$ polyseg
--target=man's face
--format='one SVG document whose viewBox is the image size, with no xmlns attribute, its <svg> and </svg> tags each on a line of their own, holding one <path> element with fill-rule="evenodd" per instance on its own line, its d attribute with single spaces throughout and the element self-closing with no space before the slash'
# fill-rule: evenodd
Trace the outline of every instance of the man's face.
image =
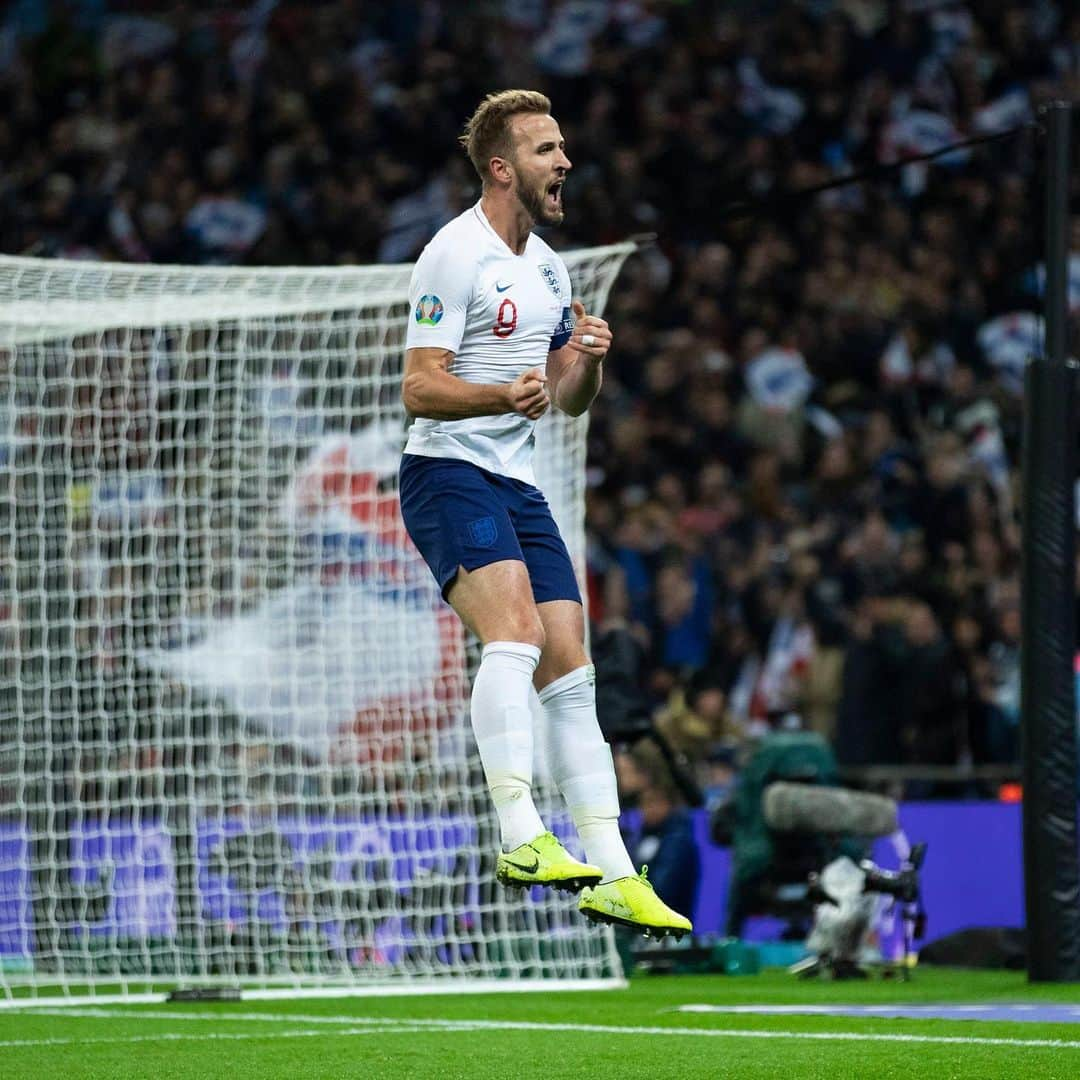
<svg viewBox="0 0 1080 1080">
<path fill-rule="evenodd" d="M 671 801 L 662 791 L 654 787 L 648 787 L 642 794 L 640 804 L 643 822 L 648 827 L 657 827 L 663 824 L 670 815 L 673 808 Z"/>
<path fill-rule="evenodd" d="M 564 142 L 558 124 L 550 115 L 522 114 L 511 118 L 511 130 L 514 148 L 511 160 L 514 170 L 513 190 L 522 206 L 538 225 L 560 225 L 564 218 L 562 191 L 566 174 L 572 166 L 564 151 Z"/>
</svg>

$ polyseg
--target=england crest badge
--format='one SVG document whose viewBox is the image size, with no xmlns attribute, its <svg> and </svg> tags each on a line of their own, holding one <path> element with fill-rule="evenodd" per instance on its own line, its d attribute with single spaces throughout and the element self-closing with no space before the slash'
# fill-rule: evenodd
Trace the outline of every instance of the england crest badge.
<svg viewBox="0 0 1080 1080">
<path fill-rule="evenodd" d="M 556 297 L 561 297 L 558 274 L 554 266 L 549 263 L 543 263 L 538 265 L 538 269 L 544 281 Z"/>
</svg>

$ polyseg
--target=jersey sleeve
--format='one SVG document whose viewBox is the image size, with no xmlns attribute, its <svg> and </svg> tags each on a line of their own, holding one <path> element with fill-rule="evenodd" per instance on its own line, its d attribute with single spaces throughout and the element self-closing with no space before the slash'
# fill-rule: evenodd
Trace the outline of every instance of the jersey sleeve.
<svg viewBox="0 0 1080 1080">
<path fill-rule="evenodd" d="M 463 338 L 476 269 L 469 261 L 444 245 L 429 245 L 420 256 L 414 268 L 409 287 L 410 314 L 406 339 L 406 348 L 441 348 L 457 353 Z"/>
<path fill-rule="evenodd" d="M 563 302 L 560 319 L 550 340 L 549 351 L 554 351 L 566 345 L 570 338 L 575 322 L 571 308 L 571 284 L 569 274 L 563 261 L 560 257 L 557 264 L 559 275 L 560 294 Z"/>
</svg>

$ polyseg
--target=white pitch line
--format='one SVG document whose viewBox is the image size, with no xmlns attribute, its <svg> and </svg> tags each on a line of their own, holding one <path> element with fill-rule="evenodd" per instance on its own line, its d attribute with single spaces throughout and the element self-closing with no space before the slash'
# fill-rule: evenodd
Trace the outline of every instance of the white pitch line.
<svg viewBox="0 0 1080 1080">
<path fill-rule="evenodd" d="M 156 1034 L 110 1037 L 26 1039 L 0 1041 L 0 1048 L 21 1048 L 55 1046 L 80 1046 L 98 1044 L 132 1044 L 153 1042 L 200 1041 L 231 1041 L 306 1038 L 316 1037 L 325 1034 L 319 1031 L 297 1029 L 261 1034 L 243 1032 L 233 1033 L 206 1033 L 196 1034 L 163 1032 Z M 365 1035 L 384 1035 L 388 1033 L 386 1028 L 366 1027 L 345 1029 L 335 1034 L 352 1036 Z M 404 1022 L 401 1026 L 390 1029 L 390 1033 L 417 1033 L 429 1031 L 428 1027 L 417 1027 L 411 1022 Z"/>
<path fill-rule="evenodd" d="M 287 985 L 252 989 L 241 987 L 244 1001 L 319 999 L 414 996 L 443 996 L 463 993 L 480 994 L 583 992 L 602 990 L 625 989 L 629 984 L 622 978 L 554 979 L 535 980 L 513 979 L 485 979 L 434 977 L 403 981 L 362 983 L 306 987 Z M 56 996 L 25 998 L 0 997 L 0 1011 L 10 1010 L 19 1011 L 42 1008 L 80 1007 L 85 1004 L 104 1005 L 118 1005 L 165 1004 L 170 996 L 166 991 L 153 992 L 98 994 L 87 996 Z"/>
<path fill-rule="evenodd" d="M 274 1013 L 219 1011 L 192 1012 L 179 1008 L 175 1011 L 168 1011 L 81 1007 L 68 1008 L 38 1009 L 34 1015 L 54 1016 L 60 1018 L 150 1019 L 190 1021 L 228 1021 L 317 1024 L 342 1025 L 393 1024 L 402 1023 L 427 1022 L 401 1018 L 378 1018 L 288 1013 L 284 1014 Z"/>
<path fill-rule="evenodd" d="M 514 1021 L 427 1019 L 394 1020 L 383 1018 L 339 1019 L 343 1026 L 330 1037 L 352 1037 L 358 1035 L 436 1032 L 445 1033 L 473 1033 L 481 1031 L 533 1031 L 636 1036 L 645 1035 L 658 1036 L 766 1040 L 784 1039 L 826 1042 L 852 1042 L 1001 1047 L 1080 1050 L 1080 1041 L 970 1036 L 940 1036 L 892 1033 L 780 1031 L 753 1029 L 721 1029 L 654 1026 L 630 1026 Z M 23 1047 L 69 1045 L 141 1043 L 159 1041 L 241 1040 L 306 1038 L 330 1035 L 326 1030 L 287 1030 L 268 1033 L 210 1033 L 202 1034 L 168 1033 L 115 1037 L 0 1041 L 0 1047 Z M 296 1022 L 299 1018 L 285 1013 L 274 1016 L 257 1014 L 259 1019 Z M 212 1014 L 214 1020 L 228 1019 L 228 1013 Z"/>
</svg>

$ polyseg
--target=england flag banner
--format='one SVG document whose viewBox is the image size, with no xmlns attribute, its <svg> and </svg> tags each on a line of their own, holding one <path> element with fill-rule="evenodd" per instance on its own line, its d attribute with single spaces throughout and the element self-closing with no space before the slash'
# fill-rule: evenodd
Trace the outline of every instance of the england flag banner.
<svg viewBox="0 0 1080 1080">
<path fill-rule="evenodd" d="M 406 533 L 401 519 L 396 486 L 400 438 L 378 425 L 353 433 L 326 436 L 306 458 L 278 503 L 275 526 L 287 532 L 294 551 L 294 579 L 246 610 L 226 618 L 189 620 L 181 647 L 145 653 L 141 659 L 196 690 L 219 699 L 273 739 L 292 741 L 319 758 L 362 761 L 402 752 L 410 736 L 431 742 L 453 725 L 465 701 L 463 633 Z"/>
</svg>

